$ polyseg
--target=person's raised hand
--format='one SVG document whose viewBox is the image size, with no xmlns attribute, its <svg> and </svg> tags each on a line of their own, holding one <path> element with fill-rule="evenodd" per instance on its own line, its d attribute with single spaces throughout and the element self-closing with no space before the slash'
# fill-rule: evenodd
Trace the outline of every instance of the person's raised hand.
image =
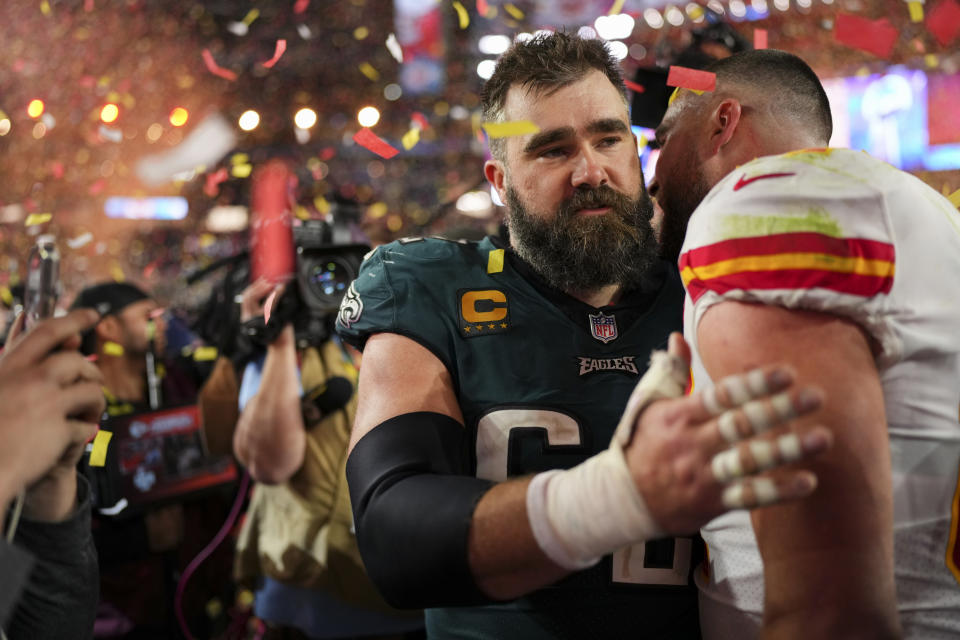
<svg viewBox="0 0 960 640">
<path fill-rule="evenodd" d="M 691 533 L 725 511 L 740 508 L 755 508 L 809 496 L 816 488 L 816 475 L 802 468 L 802 462 L 830 447 L 833 435 L 823 426 L 794 430 L 788 425 L 793 419 L 815 412 L 822 404 L 822 393 L 813 387 L 795 388 L 793 371 L 783 366 L 772 366 L 725 378 L 713 386 L 684 397 L 657 400 L 643 408 L 630 402 L 621 424 L 633 429 L 618 429 L 629 470 L 652 516 L 664 531 L 677 535 Z M 674 379 L 689 370 L 690 351 L 679 333 L 670 336 L 669 359 L 661 361 L 660 367 L 669 367 Z"/>
<path fill-rule="evenodd" d="M 102 377 L 98 369 L 77 351 L 81 332 L 94 326 L 100 317 L 93 310 L 77 310 L 62 317 L 42 321 L 26 333 L 22 333 L 23 319 L 18 317 L 0 359 L 0 405 L 3 409 L 3 418 L 0 422 L 0 471 L 4 479 L 0 483 L 0 503 L 4 503 L 25 487 L 43 488 L 44 480 L 59 483 L 62 479 L 75 488 L 75 466 L 87 441 L 94 435 L 106 403 L 101 387 Z M 48 515 L 45 509 L 41 509 L 40 517 Z M 43 502 L 42 490 L 37 496 Z"/>
</svg>

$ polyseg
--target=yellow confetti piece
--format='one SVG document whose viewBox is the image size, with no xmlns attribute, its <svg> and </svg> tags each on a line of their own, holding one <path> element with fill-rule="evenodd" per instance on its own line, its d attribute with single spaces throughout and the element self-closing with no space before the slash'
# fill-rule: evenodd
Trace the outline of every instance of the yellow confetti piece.
<svg viewBox="0 0 960 640">
<path fill-rule="evenodd" d="M 31 214 L 27 217 L 25 222 L 25 226 L 29 227 L 38 225 L 46 223 L 52 219 L 52 214 L 48 213 L 41 213 L 39 214 Z"/>
<path fill-rule="evenodd" d="M 400 141 L 405 150 L 410 150 L 418 143 L 420 136 L 420 129 L 414 127 L 404 134 Z"/>
<path fill-rule="evenodd" d="M 373 81 L 377 81 L 380 76 L 379 72 L 368 62 L 364 62 L 359 65 L 359 69 L 369 80 Z"/>
<path fill-rule="evenodd" d="M 909 13 L 911 22 L 916 23 L 923 22 L 924 16 L 923 3 L 918 1 L 910 1 L 908 4 Z"/>
<path fill-rule="evenodd" d="M 607 15 L 613 15 L 620 14 L 622 10 L 625 0 L 615 0 L 614 4 L 611 7 Z"/>
<path fill-rule="evenodd" d="M 102 467 L 105 465 L 108 445 L 112 437 L 112 432 L 106 431 L 101 429 L 97 433 L 94 438 L 91 452 L 89 460 L 89 465 L 93 467 Z"/>
<path fill-rule="evenodd" d="M 691 19 L 696 20 L 700 19 L 705 14 L 703 9 L 700 5 L 696 5 L 689 8 L 688 13 Z"/>
<path fill-rule="evenodd" d="M 249 163 L 249 158 L 247 154 L 243 153 L 236 153 L 231 156 L 231 164 L 237 165 L 238 164 L 245 164 Z"/>
<path fill-rule="evenodd" d="M 114 263 L 111 267 L 111 275 L 116 282 L 125 282 L 125 274 L 122 268 L 118 263 Z"/>
<path fill-rule="evenodd" d="M 638 146 L 641 151 L 643 149 L 648 145 L 649 141 L 648 139 L 645 135 L 641 134 L 638 139 Z"/>
<path fill-rule="evenodd" d="M 216 238 L 213 234 L 205 233 L 199 237 L 199 246 L 202 248 L 207 248 L 213 245 L 216 242 Z"/>
<path fill-rule="evenodd" d="M 12 307 L 14 300 L 11 292 L 9 288 L 3 285 L 0 289 L 0 300 L 2 300 L 7 307 Z"/>
<path fill-rule="evenodd" d="M 300 205 L 295 206 L 293 213 L 295 217 L 301 220 L 310 220 L 310 214 L 308 210 L 304 207 Z"/>
<path fill-rule="evenodd" d="M 104 345 L 103 350 L 104 354 L 106 355 L 119 357 L 124 355 L 124 350 L 123 346 L 117 343 L 111 341 L 107 341 Z"/>
<path fill-rule="evenodd" d="M 252 171 L 252 164 L 236 164 L 231 169 L 231 173 L 233 177 L 240 178 L 245 178 L 249 177 Z"/>
<path fill-rule="evenodd" d="M 47 0 L 43 0 L 40 5 L 40 9 L 43 15 L 48 16 L 51 14 L 51 8 L 49 3 Z"/>
<path fill-rule="evenodd" d="M 318 196 L 314 198 L 314 205 L 319 213 L 325 214 L 328 213 L 330 209 L 330 205 L 328 201 L 322 196 Z"/>
<path fill-rule="evenodd" d="M 259 9 L 254 8 L 249 11 L 247 15 L 243 18 L 242 23 L 249 27 L 255 20 L 259 17 L 260 13 Z"/>
<path fill-rule="evenodd" d="M 934 54 L 928 54 L 923 57 L 928 68 L 936 68 L 939 63 L 938 57 Z"/>
<path fill-rule="evenodd" d="M 357 41 L 366 39 L 369 35 L 369 29 L 365 26 L 360 26 L 355 29 L 353 33 L 353 36 Z"/>
<path fill-rule="evenodd" d="M 461 30 L 466 29 L 469 25 L 469 15 L 467 11 L 463 5 L 459 1 L 455 1 L 451 4 L 458 14 L 459 23 L 459 27 Z"/>
<path fill-rule="evenodd" d="M 489 253 L 488 259 L 487 274 L 493 274 L 503 272 L 504 256 L 504 249 L 495 249 Z"/>
<path fill-rule="evenodd" d="M 514 19 L 518 20 L 522 20 L 525 16 L 524 12 L 514 5 L 509 3 L 504 6 L 504 10 L 511 15 Z"/>
<path fill-rule="evenodd" d="M 960 207 L 960 189 L 947 196 L 948 199 L 954 207 Z"/>
<path fill-rule="evenodd" d="M 218 351 L 216 347 L 210 346 L 205 346 L 197 348 L 194 352 L 193 357 L 194 361 L 210 361 L 215 360 L 218 356 Z"/>
<path fill-rule="evenodd" d="M 490 138 L 499 138 L 539 133 L 539 127 L 530 121 L 513 121 L 511 122 L 495 123 L 491 122 L 485 123 L 482 126 Z"/>
</svg>

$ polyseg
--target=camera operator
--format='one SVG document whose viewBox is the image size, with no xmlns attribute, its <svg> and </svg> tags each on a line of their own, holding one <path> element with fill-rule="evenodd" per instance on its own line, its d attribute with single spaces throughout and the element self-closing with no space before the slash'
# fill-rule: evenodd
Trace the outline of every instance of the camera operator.
<svg viewBox="0 0 960 640">
<path fill-rule="evenodd" d="M 236 573 L 241 581 L 257 586 L 254 613 L 269 624 L 266 639 L 374 637 L 379 638 L 423 637 L 421 612 L 399 612 L 385 604 L 367 577 L 357 549 L 345 472 L 346 451 L 356 407 L 354 391 L 358 354 L 330 333 L 333 317 L 324 318 L 322 335 L 311 337 L 310 345 L 299 349 L 293 325 L 287 322 L 276 337 L 266 341 L 265 354 L 247 364 L 240 387 L 241 414 L 234 437 L 234 451 L 256 481 L 247 515 L 238 543 Z M 265 297 L 273 310 L 292 307 L 287 301 L 298 298 L 297 283 L 276 286 L 260 278 L 243 290 L 240 315 L 245 328 L 263 323 Z M 268 324 L 277 326 L 276 317 Z"/>
<path fill-rule="evenodd" d="M 76 465 L 88 440 L 94 436 L 105 403 L 99 385 L 102 380 L 100 372 L 77 353 L 81 332 L 93 326 L 98 320 L 96 313 L 85 309 L 39 323 L 26 336 L 18 336 L 24 321 L 24 313 L 15 322 L 0 361 L 0 406 L 5 414 L 0 422 L 0 511 L 6 515 L 12 499 L 25 489 L 22 516 L 10 515 L 4 531 L 16 527 L 12 547 L 5 535 L 0 541 L 0 623 L 13 639 L 91 638 L 97 593 L 90 587 L 98 582 L 97 558 L 90 533 L 91 491 L 85 479 L 77 476 Z"/>
<path fill-rule="evenodd" d="M 122 499 L 98 496 L 93 521 L 94 537 L 100 558 L 101 580 L 101 601 L 96 624 L 96 637 L 122 637 L 130 632 L 139 637 L 171 637 L 173 626 L 172 609 L 175 575 L 182 562 L 185 548 L 196 539 L 205 542 L 213 535 L 206 514 L 215 520 L 218 514 L 208 501 L 198 506 L 183 500 L 147 505 L 143 510 L 130 514 Z M 107 399 L 105 420 L 194 403 L 213 364 L 180 354 L 175 358 L 166 357 L 166 324 L 158 303 L 138 287 L 127 283 L 107 282 L 87 287 L 78 294 L 71 307 L 96 309 L 101 315 L 100 321 L 83 334 L 82 352 L 96 357 L 96 365 L 102 375 L 103 391 Z M 197 513 L 185 518 L 185 509 L 196 509 Z"/>
</svg>

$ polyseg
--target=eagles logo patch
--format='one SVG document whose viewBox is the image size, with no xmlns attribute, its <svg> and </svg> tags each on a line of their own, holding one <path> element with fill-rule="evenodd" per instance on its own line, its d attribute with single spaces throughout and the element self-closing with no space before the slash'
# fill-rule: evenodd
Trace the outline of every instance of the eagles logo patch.
<svg viewBox="0 0 960 640">
<path fill-rule="evenodd" d="M 484 290 L 459 290 L 458 295 L 458 305 L 459 327 L 461 335 L 466 338 L 496 333 L 501 333 L 510 328 L 509 312 L 506 295 L 502 291 L 495 289 Z"/>
<path fill-rule="evenodd" d="M 337 318 L 337 322 L 345 328 L 349 329 L 351 325 L 360 319 L 363 309 L 363 303 L 355 287 L 355 282 L 352 282 L 349 287 L 341 302 Z"/>
</svg>

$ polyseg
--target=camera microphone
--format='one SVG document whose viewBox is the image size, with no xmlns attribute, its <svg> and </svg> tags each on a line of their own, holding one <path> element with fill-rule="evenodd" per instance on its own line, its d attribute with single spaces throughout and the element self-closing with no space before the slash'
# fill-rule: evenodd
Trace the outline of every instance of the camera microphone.
<svg viewBox="0 0 960 640">
<path fill-rule="evenodd" d="M 313 426 L 329 415 L 344 408 L 351 399 L 354 389 L 353 385 L 347 378 L 340 376 L 332 376 L 325 383 L 311 389 L 302 396 L 301 401 L 305 424 L 308 428 Z"/>
</svg>

